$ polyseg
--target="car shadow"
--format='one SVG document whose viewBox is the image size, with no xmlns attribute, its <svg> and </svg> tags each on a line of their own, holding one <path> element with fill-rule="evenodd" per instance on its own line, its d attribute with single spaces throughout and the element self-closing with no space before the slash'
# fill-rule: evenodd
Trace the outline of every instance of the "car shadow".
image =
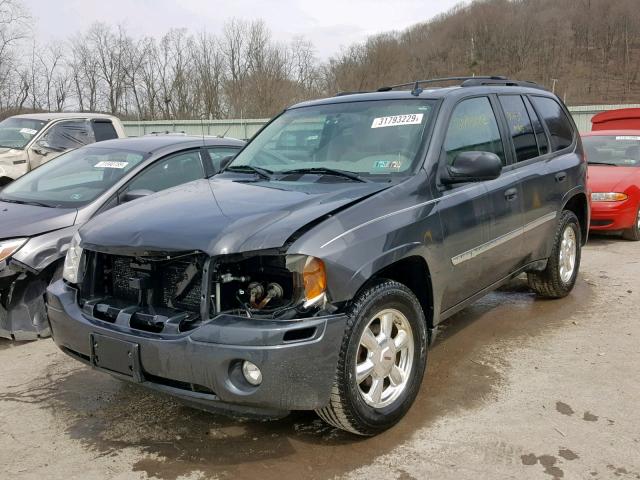
<svg viewBox="0 0 640 480">
<path fill-rule="evenodd" d="M 200 411 L 183 405 L 171 398 L 136 385 L 123 383 L 62 356 L 38 379 L 0 393 L 0 401 L 35 403 L 51 412 L 59 424 L 65 425 L 65 434 L 78 441 L 97 457 L 116 456 L 120 450 L 134 447 L 141 452 L 140 458 L 133 466 L 133 470 L 154 477 L 173 480 L 196 471 L 208 476 L 261 479 L 303 478 L 318 479 L 331 478 L 367 464 L 401 444 L 417 431 L 453 412 L 475 408 L 494 399 L 509 367 L 506 343 L 515 340 L 519 343 L 562 327 L 576 311 L 589 308 L 590 286 L 581 280 L 568 298 L 551 302 L 538 300 L 528 289 L 522 279 L 517 279 L 506 287 L 485 297 L 442 324 L 440 334 L 429 354 L 427 374 L 416 402 L 405 418 L 395 427 L 373 438 L 358 437 L 327 426 L 311 412 L 294 412 L 285 418 L 273 421 L 232 418 Z"/>
</svg>

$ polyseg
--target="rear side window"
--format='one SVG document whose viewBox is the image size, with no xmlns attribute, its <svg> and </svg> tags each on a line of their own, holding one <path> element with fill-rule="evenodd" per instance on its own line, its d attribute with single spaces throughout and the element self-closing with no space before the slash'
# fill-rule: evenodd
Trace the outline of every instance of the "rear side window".
<svg viewBox="0 0 640 480">
<path fill-rule="evenodd" d="M 499 99 L 506 117 L 511 137 L 515 148 L 517 161 L 520 162 L 539 156 L 538 147 L 530 118 L 521 96 L 517 95 L 509 95 L 507 96 L 500 96 Z"/>
<path fill-rule="evenodd" d="M 118 136 L 113 125 L 111 121 L 105 120 L 100 120 L 98 121 L 93 121 L 92 124 L 96 142 L 118 138 Z"/>
<path fill-rule="evenodd" d="M 549 151 L 549 144 L 548 139 L 543 126 L 537 114 L 533 108 L 528 98 L 524 96 L 524 99 L 530 118 L 532 121 L 534 132 L 535 132 L 539 150 L 541 155 L 547 154 Z"/>
<path fill-rule="evenodd" d="M 506 165 L 504 150 L 495 115 L 488 97 L 478 97 L 461 101 L 454 109 L 448 128 L 444 146 L 448 164 L 451 165 L 458 154 L 467 151 L 479 151 L 495 153 Z"/>
<path fill-rule="evenodd" d="M 571 124 L 564 111 L 558 102 L 551 98 L 546 97 L 532 96 L 531 99 L 535 108 L 546 124 L 550 134 L 552 151 L 557 151 L 568 147 L 572 144 L 573 138 L 573 130 Z"/>
</svg>

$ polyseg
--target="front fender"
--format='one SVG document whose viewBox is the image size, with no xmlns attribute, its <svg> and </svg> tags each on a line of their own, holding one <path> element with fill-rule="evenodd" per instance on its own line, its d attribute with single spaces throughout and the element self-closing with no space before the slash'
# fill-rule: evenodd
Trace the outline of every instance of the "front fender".
<svg viewBox="0 0 640 480">
<path fill-rule="evenodd" d="M 61 260 L 65 256 L 72 238 L 79 227 L 75 226 L 68 227 L 43 234 L 32 238 L 12 257 L 19 262 L 38 272 L 42 271 L 56 261 Z"/>
</svg>

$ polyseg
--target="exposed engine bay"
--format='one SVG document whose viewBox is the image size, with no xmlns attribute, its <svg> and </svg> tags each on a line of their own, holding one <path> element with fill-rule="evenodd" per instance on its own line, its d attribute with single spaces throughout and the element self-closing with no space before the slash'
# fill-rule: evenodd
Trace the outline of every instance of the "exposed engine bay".
<svg viewBox="0 0 640 480">
<path fill-rule="evenodd" d="M 98 319 L 156 333 L 176 333 L 190 330 L 219 314 L 239 315 L 254 318 L 287 319 L 311 316 L 319 307 L 305 304 L 305 283 L 303 275 L 305 256 L 287 256 L 280 254 L 251 253 L 212 258 L 198 252 L 180 254 L 137 257 L 113 255 L 85 250 L 85 273 L 80 285 L 79 302 L 84 312 Z"/>
</svg>

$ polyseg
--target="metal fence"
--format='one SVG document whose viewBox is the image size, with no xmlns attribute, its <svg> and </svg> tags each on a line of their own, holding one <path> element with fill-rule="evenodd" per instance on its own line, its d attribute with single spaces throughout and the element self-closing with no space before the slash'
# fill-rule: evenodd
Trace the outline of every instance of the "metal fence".
<svg viewBox="0 0 640 480">
<path fill-rule="evenodd" d="M 147 121 L 123 121 L 127 135 L 132 136 L 140 136 L 156 132 L 182 132 L 186 134 L 202 135 L 225 136 L 242 139 L 249 139 L 270 119 L 234 119 L 232 120 L 169 120 Z M 596 114 L 603 111 L 624 108 L 640 108 L 640 104 L 630 104 L 626 105 L 597 105 L 568 107 L 578 127 L 581 132 L 591 130 L 591 118 Z"/>
</svg>

